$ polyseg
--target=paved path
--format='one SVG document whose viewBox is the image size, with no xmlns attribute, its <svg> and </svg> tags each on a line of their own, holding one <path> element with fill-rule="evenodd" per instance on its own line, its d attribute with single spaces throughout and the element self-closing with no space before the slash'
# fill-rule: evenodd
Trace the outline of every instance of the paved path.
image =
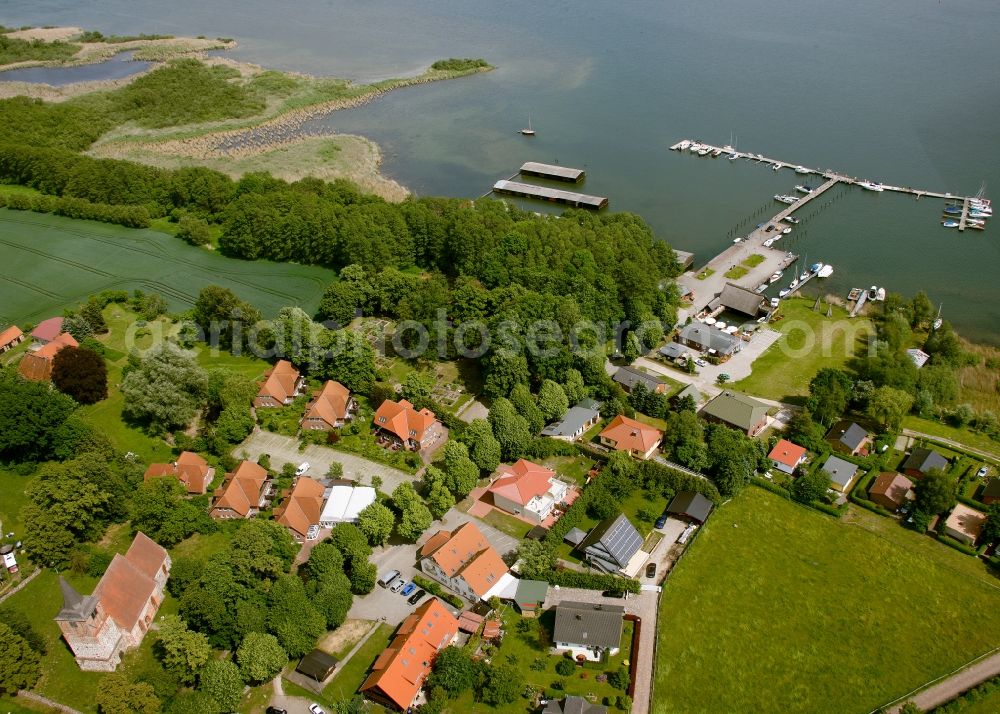
<svg viewBox="0 0 1000 714">
<path fill-rule="evenodd" d="M 928 711 L 953 699 L 993 677 L 1000 675 L 1000 652 L 991 655 L 949 676 L 939 682 L 915 695 L 907 698 L 887 710 L 890 714 L 898 713 L 905 701 L 912 701 L 923 711 Z"/>
<path fill-rule="evenodd" d="M 25 587 L 41 573 L 42 568 L 36 568 L 32 573 L 25 578 L 8 592 L 0 596 L 0 603 L 1 603 L 18 592 Z"/>
<path fill-rule="evenodd" d="M 928 439 L 934 441 L 963 450 L 981 457 L 996 460 L 1000 460 L 1000 454 L 971 447 L 963 443 L 946 438 L 907 429 L 903 429 L 902 433 L 906 436 Z"/>
<path fill-rule="evenodd" d="M 32 692 L 21 690 L 17 692 L 17 697 L 39 703 L 56 710 L 64 713 L 62 714 L 82 714 L 79 711 Z"/>
<path fill-rule="evenodd" d="M 563 601 L 624 605 L 627 613 L 634 614 L 641 618 L 642 622 L 638 656 L 633 652 L 633 657 L 637 657 L 636 686 L 632 710 L 632 714 L 648 714 L 651 708 L 651 695 L 653 675 L 654 653 L 657 625 L 657 613 L 658 593 L 653 591 L 643 591 L 636 595 L 629 595 L 627 599 L 603 597 L 599 591 L 569 588 L 550 588 L 544 604 L 545 610 Z"/>
<path fill-rule="evenodd" d="M 354 454 L 338 451 L 324 446 L 310 445 L 300 452 L 298 439 L 258 429 L 232 452 L 236 458 L 244 458 L 256 461 L 261 454 L 269 454 L 273 470 L 280 470 L 283 464 L 291 463 L 297 466 L 303 462 L 311 464 L 308 474 L 314 478 L 324 478 L 332 462 L 340 462 L 343 466 L 344 478 L 361 481 L 370 486 L 372 476 L 377 475 L 382 478 L 382 491 L 389 494 L 400 483 L 417 480 L 417 476 L 395 468 L 378 463 Z"/>
</svg>

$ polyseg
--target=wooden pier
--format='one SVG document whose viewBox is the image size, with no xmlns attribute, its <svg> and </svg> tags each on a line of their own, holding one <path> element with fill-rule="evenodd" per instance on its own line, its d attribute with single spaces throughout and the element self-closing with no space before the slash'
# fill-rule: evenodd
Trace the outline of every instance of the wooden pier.
<svg viewBox="0 0 1000 714">
<path fill-rule="evenodd" d="M 524 175 L 553 180 L 575 183 L 581 182 L 585 176 L 585 170 L 535 162 L 525 162 L 520 169 L 520 173 Z"/>
<path fill-rule="evenodd" d="M 959 231 L 965 231 L 969 214 L 970 206 L 970 201 L 967 197 L 963 202 L 963 206 L 958 228 Z"/>
<path fill-rule="evenodd" d="M 609 201 L 607 197 L 601 197 L 508 180 L 500 180 L 494 184 L 493 191 L 497 193 L 537 199 L 553 202 L 566 204 L 571 206 L 589 208 L 597 210 L 607 207 Z"/>
<path fill-rule="evenodd" d="M 850 314 L 851 318 L 855 317 L 860 312 L 867 300 L 869 291 L 862 289 L 861 293 L 858 298 Z"/>
</svg>

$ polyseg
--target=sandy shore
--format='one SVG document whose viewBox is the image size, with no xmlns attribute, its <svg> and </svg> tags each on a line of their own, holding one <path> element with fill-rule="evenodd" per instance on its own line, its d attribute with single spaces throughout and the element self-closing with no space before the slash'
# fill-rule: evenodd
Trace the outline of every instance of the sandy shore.
<svg viewBox="0 0 1000 714">
<path fill-rule="evenodd" d="M 39 40 L 44 42 L 67 41 L 79 36 L 83 33 L 83 29 L 78 27 L 55 27 L 51 28 L 32 28 L 6 33 L 6 36 L 13 39 L 21 39 L 30 41 Z"/>
</svg>

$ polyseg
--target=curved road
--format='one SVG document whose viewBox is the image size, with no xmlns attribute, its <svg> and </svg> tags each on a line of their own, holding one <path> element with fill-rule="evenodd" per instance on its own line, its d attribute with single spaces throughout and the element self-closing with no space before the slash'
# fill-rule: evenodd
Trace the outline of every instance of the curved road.
<svg viewBox="0 0 1000 714">
<path fill-rule="evenodd" d="M 1000 675 L 1000 652 L 991 655 L 947 677 L 941 681 L 915 695 L 895 704 L 887 710 L 891 714 L 897 714 L 905 701 L 911 701 L 919 707 L 921 711 L 929 711 L 935 707 L 942 705 L 991 678 Z"/>
<path fill-rule="evenodd" d="M 994 453 L 971 447 L 963 443 L 946 438 L 907 429 L 903 429 L 901 433 L 905 436 L 917 438 L 923 438 L 941 443 L 976 455 L 986 459 L 1000 460 L 1000 455 Z"/>
</svg>

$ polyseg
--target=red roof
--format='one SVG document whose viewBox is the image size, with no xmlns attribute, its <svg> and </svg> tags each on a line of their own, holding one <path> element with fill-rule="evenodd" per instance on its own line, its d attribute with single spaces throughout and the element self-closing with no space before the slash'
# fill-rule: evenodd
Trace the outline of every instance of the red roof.
<svg viewBox="0 0 1000 714">
<path fill-rule="evenodd" d="M 167 551 L 139 531 L 125 556 L 117 553 L 95 589 L 94 594 L 114 621 L 124 630 L 129 631 L 135 626 L 156 588 L 155 579 L 157 572 L 167 560 Z"/>
<path fill-rule="evenodd" d="M 257 464 L 249 461 L 242 461 L 234 472 L 226 475 L 226 479 L 223 485 L 216 493 L 215 501 L 212 507 L 212 513 L 216 510 L 231 510 L 244 517 L 248 516 L 251 509 L 257 508 L 268 476 L 267 471 Z"/>
<path fill-rule="evenodd" d="M 782 438 L 777 443 L 768 456 L 769 459 L 785 465 L 790 468 L 794 468 L 799 464 L 806 454 L 806 449 Z"/>
<path fill-rule="evenodd" d="M 650 426 L 618 414 L 598 436 L 615 442 L 615 449 L 621 451 L 633 451 L 645 454 L 662 439 L 662 432 Z"/>
<path fill-rule="evenodd" d="M 435 414 L 427 409 L 415 410 L 412 404 L 405 399 L 398 402 L 386 400 L 381 404 L 374 416 L 373 423 L 378 427 L 394 434 L 402 441 L 413 440 L 417 442 L 422 442 L 425 432 L 435 423 Z"/>
<path fill-rule="evenodd" d="M 23 336 L 23 334 L 19 327 L 15 325 L 8 328 L 1 333 L 0 334 L 0 348 L 4 347 L 12 343 L 16 340 Z"/>
<path fill-rule="evenodd" d="M 299 378 L 299 371 L 294 368 L 291 363 L 285 360 L 279 360 L 272 369 L 265 373 L 265 380 L 260 386 L 258 397 L 270 397 L 279 402 L 283 402 L 295 395 L 297 383 Z"/>
<path fill-rule="evenodd" d="M 49 379 L 51 375 L 53 359 L 57 353 L 66 347 L 77 347 L 79 343 L 68 333 L 61 333 L 39 349 L 25 353 L 19 365 L 19 372 L 26 379 L 38 381 L 43 381 Z"/>
<path fill-rule="evenodd" d="M 343 421 L 347 419 L 350 399 L 350 391 L 339 382 L 330 380 L 326 382 L 321 391 L 315 395 L 313 400 L 306 409 L 303 419 L 320 419 L 331 427 L 335 426 L 338 421 Z"/>
<path fill-rule="evenodd" d="M 41 322 L 31 333 L 32 337 L 42 342 L 47 342 L 52 340 L 58 336 L 62 331 L 62 327 L 64 319 L 63 317 L 52 317 Z"/>
<path fill-rule="evenodd" d="M 186 488 L 189 494 L 205 494 L 210 477 L 210 466 L 200 455 L 186 451 L 180 454 L 175 463 L 158 463 L 150 464 L 144 475 L 144 482 L 156 477 L 175 476 Z"/>
<path fill-rule="evenodd" d="M 460 575 L 474 592 L 482 598 L 509 570 L 500 555 L 496 552 L 474 523 L 467 522 L 452 532 L 442 530 L 435 534 L 424 544 L 419 553 L 422 558 L 431 558 L 448 578 Z"/>
<path fill-rule="evenodd" d="M 274 510 L 275 521 L 291 529 L 301 537 L 305 538 L 310 526 L 319 524 L 325 490 L 322 484 L 311 478 L 302 475 L 296 482 L 282 506 Z"/>
<path fill-rule="evenodd" d="M 512 466 L 502 464 L 498 470 L 501 475 L 489 486 L 489 491 L 504 498 L 524 506 L 533 498 L 541 496 L 548 492 L 550 485 L 550 479 L 555 476 L 555 472 L 542 466 L 526 460 L 521 459 Z"/>
<path fill-rule="evenodd" d="M 432 598 L 416 609 L 401 625 L 393 641 L 377 658 L 369 675 L 358 691 L 382 695 L 404 711 L 411 706 L 426 677 L 430 673 L 432 663 L 438 651 L 448 645 L 457 633 L 459 623 L 436 598 Z"/>
</svg>

